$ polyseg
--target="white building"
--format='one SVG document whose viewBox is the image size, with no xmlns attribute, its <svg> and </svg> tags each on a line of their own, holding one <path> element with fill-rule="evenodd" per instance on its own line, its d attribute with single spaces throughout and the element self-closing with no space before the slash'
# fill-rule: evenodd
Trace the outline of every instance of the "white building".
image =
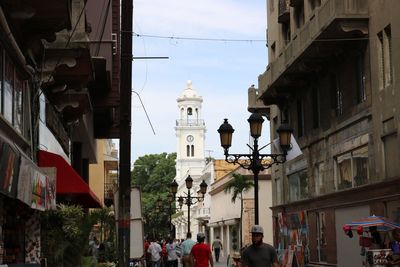
<svg viewBox="0 0 400 267">
<path fill-rule="evenodd" d="M 197 192 L 202 179 L 201 177 L 206 164 L 205 162 L 204 145 L 206 129 L 201 111 L 203 99 L 192 87 L 192 82 L 188 81 L 186 87 L 177 99 L 179 111 L 179 119 L 176 120 L 175 133 L 176 131 L 177 145 L 176 174 L 175 179 L 179 186 L 178 187 L 177 197 L 182 196 L 187 197 L 188 190 L 185 185 L 185 180 L 189 174 L 193 180 L 193 186 L 190 191 L 192 196 L 197 196 Z M 188 230 L 188 208 L 186 204 L 182 208 L 182 212 L 174 215 L 172 222 L 175 225 L 177 238 L 185 238 Z M 194 238 L 199 231 L 199 226 L 197 218 L 197 204 L 191 204 L 190 229 Z M 205 203 L 200 203 L 202 208 L 210 208 L 205 206 Z"/>
</svg>

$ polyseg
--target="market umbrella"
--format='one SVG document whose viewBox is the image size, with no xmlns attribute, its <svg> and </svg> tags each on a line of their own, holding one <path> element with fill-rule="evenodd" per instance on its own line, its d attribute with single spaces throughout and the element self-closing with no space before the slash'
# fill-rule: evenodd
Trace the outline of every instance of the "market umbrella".
<svg viewBox="0 0 400 267">
<path fill-rule="evenodd" d="M 350 223 L 344 225 L 342 229 L 353 230 L 358 230 L 362 227 L 363 231 L 370 231 L 369 227 L 375 226 L 377 231 L 386 232 L 386 231 L 390 231 L 394 229 L 400 229 L 400 224 L 392 221 L 386 217 L 373 215 L 357 220 L 355 220 Z"/>
</svg>

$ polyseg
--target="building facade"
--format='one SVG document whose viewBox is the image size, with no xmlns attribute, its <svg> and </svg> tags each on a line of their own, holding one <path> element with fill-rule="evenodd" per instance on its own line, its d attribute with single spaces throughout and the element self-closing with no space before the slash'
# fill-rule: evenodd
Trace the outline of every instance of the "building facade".
<svg viewBox="0 0 400 267">
<path fill-rule="evenodd" d="M 62 0 L 58 1 L 1 1 L 0 6 L 0 175 L 3 186 L 0 195 L 0 264 L 24 266 L 38 266 L 45 261 L 45 252 L 41 250 L 41 228 L 39 219 L 43 211 L 55 208 L 56 203 L 78 204 L 85 208 L 103 207 L 103 203 L 89 187 L 89 165 L 98 163 L 96 138 L 118 138 L 118 114 L 117 101 L 111 102 L 119 97 L 119 7 L 119 1 L 108 1 L 110 7 L 101 9 L 94 3 L 91 7 L 87 0 Z M 90 32 L 98 26 L 102 29 L 100 39 L 90 36 Z M 94 17 L 102 18 L 91 27 L 89 14 Z M 103 39 L 108 39 L 108 49 L 103 49 Z M 117 34 L 114 39 L 112 33 Z"/>
<path fill-rule="evenodd" d="M 197 193 L 200 187 L 202 173 L 205 166 L 205 158 L 204 149 L 206 128 L 205 123 L 202 117 L 202 105 L 203 99 L 192 86 L 192 82 L 188 81 L 185 88 L 177 99 L 179 113 L 179 117 L 176 121 L 175 129 L 177 141 L 176 175 L 175 180 L 178 184 L 178 189 L 177 196 L 186 196 L 188 190 L 185 185 L 185 179 L 190 175 L 193 180 L 193 186 L 190 191 L 192 195 L 197 197 Z M 198 229 L 198 220 L 193 217 L 192 210 L 188 211 L 187 207 L 185 204 L 182 210 L 183 212 L 175 215 L 172 222 L 176 228 L 176 238 L 186 238 L 186 234 L 188 229 L 188 212 L 191 212 L 190 221 L 192 236 L 196 236 Z M 196 209 L 196 205 L 192 205 L 192 209 Z"/>
<path fill-rule="evenodd" d="M 303 155 L 280 166 L 275 166 L 272 170 L 274 233 L 274 242 L 283 258 L 293 254 L 301 267 L 308 262 L 309 266 L 361 266 L 362 260 L 357 238 L 351 239 L 344 234 L 342 227 L 344 223 L 370 215 L 382 215 L 400 223 L 400 196 L 398 190 L 400 183 L 399 120 L 400 116 L 399 85 L 400 55 L 393 47 L 399 46 L 400 21 L 395 13 L 400 7 L 400 2 L 391 0 L 376 1 L 350 0 L 268 0 L 267 5 L 268 30 L 267 34 L 269 63 L 265 72 L 259 76 L 258 88 L 249 90 L 249 110 L 264 112 L 270 121 L 272 139 L 277 137 L 276 130 L 282 122 L 289 122 L 294 129 L 294 136 L 302 149 Z"/>
<path fill-rule="evenodd" d="M 225 256 L 232 255 L 233 251 L 240 251 L 240 232 L 242 237 L 242 246 L 251 244 L 251 236 L 250 231 L 251 227 L 254 223 L 254 188 L 251 188 L 247 191 L 243 193 L 243 203 L 242 226 L 240 223 L 241 202 L 239 194 L 235 202 L 232 202 L 232 197 L 233 189 L 230 193 L 225 191 L 226 186 L 233 178 L 233 174 L 243 175 L 248 179 L 252 181 L 254 177 L 251 171 L 246 170 L 236 165 L 230 164 L 223 160 L 214 160 L 216 164 L 215 180 L 211 185 L 210 191 L 212 206 L 210 214 L 209 226 L 210 230 L 210 244 L 214 241 L 217 236 L 220 238 L 224 248 L 221 253 Z M 259 223 L 264 229 L 264 242 L 272 244 L 273 239 L 272 212 L 270 208 L 272 205 L 272 192 L 270 171 L 266 170 L 259 173 Z M 226 209 L 226 207 L 229 202 L 230 209 Z"/>
</svg>

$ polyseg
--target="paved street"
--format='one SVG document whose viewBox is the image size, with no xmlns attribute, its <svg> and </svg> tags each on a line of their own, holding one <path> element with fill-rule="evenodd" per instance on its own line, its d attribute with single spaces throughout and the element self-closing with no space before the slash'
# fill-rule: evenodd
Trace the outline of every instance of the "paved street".
<svg viewBox="0 0 400 267">
<path fill-rule="evenodd" d="M 216 262 L 214 257 L 214 267 L 226 267 L 227 265 L 227 257 L 221 257 L 220 255 L 219 262 Z"/>
</svg>

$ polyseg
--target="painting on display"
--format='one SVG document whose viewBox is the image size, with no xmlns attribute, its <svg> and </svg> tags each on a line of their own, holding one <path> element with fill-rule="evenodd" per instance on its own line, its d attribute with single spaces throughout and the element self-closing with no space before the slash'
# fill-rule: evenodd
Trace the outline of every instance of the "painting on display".
<svg viewBox="0 0 400 267">
<path fill-rule="evenodd" d="M 32 197 L 31 208 L 36 209 L 43 211 L 45 210 L 46 206 L 46 184 L 47 176 L 43 175 L 40 171 L 35 171 L 32 182 Z"/>
<path fill-rule="evenodd" d="M 31 193 L 33 174 L 34 174 L 34 170 L 31 165 L 32 163 L 28 159 L 23 156 L 22 155 L 19 173 L 18 186 L 17 198 L 26 204 L 30 206 L 32 201 L 32 191 Z"/>
<path fill-rule="evenodd" d="M 47 175 L 46 184 L 46 210 L 55 210 L 56 208 L 56 178 L 55 176 Z"/>
<path fill-rule="evenodd" d="M 8 143 L 4 143 L 1 148 L 0 159 L 0 191 L 11 197 L 16 197 L 18 177 L 19 156 L 16 150 L 9 145 Z"/>
<path fill-rule="evenodd" d="M 281 265 L 286 267 L 298 266 L 306 266 L 309 257 L 308 252 L 308 231 L 305 213 L 303 210 L 299 212 L 291 213 L 278 213 L 279 238 L 278 251 L 280 260 L 283 265 Z"/>
</svg>

